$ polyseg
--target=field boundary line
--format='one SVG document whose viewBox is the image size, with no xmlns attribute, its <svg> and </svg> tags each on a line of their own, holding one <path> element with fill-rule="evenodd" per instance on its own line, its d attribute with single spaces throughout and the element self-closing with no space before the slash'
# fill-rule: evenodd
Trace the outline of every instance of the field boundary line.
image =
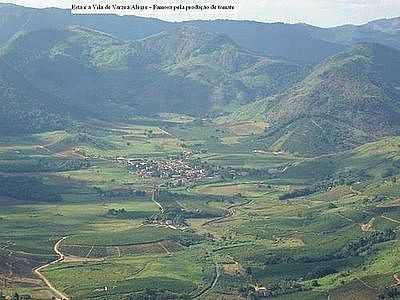
<svg viewBox="0 0 400 300">
<path fill-rule="evenodd" d="M 374 290 L 377 290 L 377 288 L 375 288 L 368 284 L 360 278 L 358 277 L 355 278 L 366 287 Z"/>
<path fill-rule="evenodd" d="M 357 223 L 355 221 L 347 217 L 340 213 L 336 213 L 337 215 L 341 217 L 350 222 L 355 223 Z"/>
<path fill-rule="evenodd" d="M 86 256 L 86 258 L 88 258 L 92 252 L 94 248 L 94 244 L 89 251 Z"/>
<path fill-rule="evenodd" d="M 219 278 L 221 274 L 220 273 L 220 268 L 216 262 L 214 262 L 215 266 L 215 276 L 211 284 L 212 285 L 210 285 L 201 291 L 196 295 L 190 297 L 190 299 L 196 299 L 204 295 L 209 292 L 209 291 L 215 287 L 218 282 Z"/>
<path fill-rule="evenodd" d="M 76 247 L 88 246 L 101 247 L 117 247 L 132 246 L 136 246 L 152 244 L 156 244 L 156 243 L 165 241 L 168 239 L 161 239 L 152 241 L 136 243 L 124 244 L 95 244 L 91 245 L 87 244 L 69 244 L 65 246 Z"/>
<path fill-rule="evenodd" d="M 223 216 L 213 219 L 207 221 L 202 224 L 201 226 L 207 226 L 214 223 L 217 223 L 224 220 L 234 216 L 235 214 L 235 208 L 237 208 L 245 206 L 251 204 L 254 200 L 255 199 L 250 199 L 242 203 L 232 205 L 226 208 L 226 214 Z"/>
<path fill-rule="evenodd" d="M 166 246 L 162 244 L 162 242 L 157 243 L 159 244 L 161 248 L 163 248 L 167 254 L 167 255 L 171 256 L 173 254 L 165 247 Z"/>
<path fill-rule="evenodd" d="M 400 224 L 400 221 L 396 220 L 386 216 L 382 215 L 382 219 L 383 218 L 387 220 L 395 223 Z"/>
</svg>

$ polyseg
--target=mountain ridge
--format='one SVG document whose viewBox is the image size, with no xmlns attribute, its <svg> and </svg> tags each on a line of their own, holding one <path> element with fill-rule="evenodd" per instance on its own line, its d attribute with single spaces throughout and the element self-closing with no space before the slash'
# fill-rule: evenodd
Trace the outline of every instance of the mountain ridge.
<svg viewBox="0 0 400 300">
<path fill-rule="evenodd" d="M 5 46 L 1 52 L 1 57 L 39 89 L 62 98 L 70 105 L 78 107 L 89 114 L 98 113 L 105 118 L 112 111 L 120 111 L 120 116 L 127 113 L 146 114 L 165 112 L 180 112 L 198 115 L 228 111 L 233 107 L 251 102 L 254 98 L 268 96 L 284 89 L 301 79 L 308 70 L 305 66 L 284 61 L 279 61 L 255 54 L 238 46 L 226 36 L 209 32 L 190 26 L 178 28 L 135 41 L 123 41 L 107 34 L 78 26 L 70 26 L 64 29 L 46 29 L 19 34 Z"/>
<path fill-rule="evenodd" d="M 350 25 L 328 28 L 320 28 L 315 26 L 302 24 L 266 23 L 254 21 L 218 20 L 209 21 L 199 20 L 179 22 L 169 22 L 156 19 L 133 16 L 101 15 L 97 16 L 79 16 L 71 15 L 69 10 L 55 8 L 39 9 L 3 4 L 0 8 L 0 44 L 5 42 L 20 31 L 29 31 L 52 27 L 63 28 L 69 25 L 78 25 L 108 33 L 123 40 L 136 40 L 168 30 L 187 25 L 196 26 L 203 30 L 222 33 L 228 36 L 240 46 L 267 56 L 292 61 L 298 61 L 310 63 L 318 63 L 323 59 L 342 51 L 347 45 L 360 42 L 378 42 L 394 47 L 400 48 L 400 42 L 397 34 L 393 34 L 393 30 L 375 30 L 382 27 L 372 26 L 373 22 L 362 25 Z"/>
<path fill-rule="evenodd" d="M 304 155 L 310 154 L 318 155 L 351 149 L 364 143 L 370 142 L 385 136 L 400 134 L 400 94 L 399 90 L 400 82 L 396 75 L 400 68 L 400 51 L 378 44 L 362 43 L 354 46 L 348 50 L 330 58 L 316 67 L 312 73 L 296 86 L 281 94 L 266 100 L 259 106 L 264 108 L 265 120 L 270 126 L 266 131 L 262 141 L 270 150 L 294 152 Z"/>
</svg>

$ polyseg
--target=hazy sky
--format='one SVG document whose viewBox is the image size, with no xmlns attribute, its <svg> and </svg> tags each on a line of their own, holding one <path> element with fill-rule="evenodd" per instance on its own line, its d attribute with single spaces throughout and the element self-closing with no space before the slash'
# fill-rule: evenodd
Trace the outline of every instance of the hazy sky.
<svg viewBox="0 0 400 300">
<path fill-rule="evenodd" d="M 295 23 L 302 22 L 314 25 L 326 27 L 351 23 L 352 24 L 358 24 L 365 23 L 374 19 L 396 17 L 400 16 L 400 0 L 229 0 L 130 0 L 53 0 L 7 0 L 5 1 L 27 6 L 38 7 L 59 7 L 70 8 L 72 4 L 96 3 L 137 4 L 152 4 L 156 3 L 165 4 L 176 4 L 180 3 L 185 4 L 202 3 L 206 4 L 215 3 L 231 3 L 236 5 L 237 9 L 233 12 L 218 13 L 218 15 L 208 15 L 197 12 L 193 14 L 157 12 L 150 15 L 167 20 L 181 20 L 194 18 L 199 19 L 216 18 L 245 19 L 262 21 L 267 22 L 279 22 Z M 150 16 L 143 13 L 136 13 L 137 15 Z"/>
</svg>

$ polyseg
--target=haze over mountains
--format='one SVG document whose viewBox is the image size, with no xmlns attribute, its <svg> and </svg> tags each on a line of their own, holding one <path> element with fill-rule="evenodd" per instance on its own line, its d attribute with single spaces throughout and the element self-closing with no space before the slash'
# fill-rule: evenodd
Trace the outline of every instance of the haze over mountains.
<svg viewBox="0 0 400 300">
<path fill-rule="evenodd" d="M 321 59 L 343 50 L 347 45 L 362 42 L 375 42 L 394 47 L 400 47 L 400 33 L 399 28 L 400 18 L 379 20 L 359 26 L 349 25 L 325 29 L 303 24 L 264 23 L 249 21 L 220 20 L 214 21 L 191 21 L 180 23 L 167 22 L 155 19 L 130 16 L 74 16 L 67 10 L 53 8 L 45 9 L 37 9 L 17 6 L 10 4 L 0 4 L 1 31 L 0 36 L 0 43 L 4 43 L 11 38 L 18 32 L 39 30 L 51 27 L 64 28 L 71 25 L 77 25 L 108 33 L 122 40 L 133 40 L 145 38 L 150 35 L 180 27 L 184 25 L 195 26 L 204 30 L 228 35 L 234 42 L 247 49 L 263 53 L 269 56 L 275 56 L 290 60 L 300 60 L 310 62 L 317 62 Z"/>
<path fill-rule="evenodd" d="M 271 24 L 246 21 L 194 21 L 175 23 L 137 17 L 97 16 L 71 16 L 68 10 L 54 9 L 39 10 L 1 3 L 0 8 L 0 74 L 1 128 L 8 133 L 9 124 L 16 122 L 20 125 L 12 128 L 12 133 L 38 132 L 67 126 L 71 118 L 78 121 L 88 117 L 117 119 L 132 115 L 151 115 L 163 112 L 185 113 L 200 117 L 242 112 L 247 121 L 261 114 L 270 127 L 257 139 L 267 149 L 313 155 L 345 150 L 385 136 L 399 134 L 400 124 L 400 19 L 380 20 L 360 26 L 350 25 L 326 29 L 300 24 L 291 25 L 279 23 Z"/>
</svg>

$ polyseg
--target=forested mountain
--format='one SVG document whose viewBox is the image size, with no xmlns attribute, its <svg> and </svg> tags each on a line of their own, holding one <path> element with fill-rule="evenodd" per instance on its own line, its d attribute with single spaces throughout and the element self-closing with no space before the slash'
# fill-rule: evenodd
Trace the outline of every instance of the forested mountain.
<svg viewBox="0 0 400 300">
<path fill-rule="evenodd" d="M 249 21 L 218 20 L 216 21 L 190 21 L 188 24 L 194 25 L 205 30 L 222 33 L 227 35 L 240 45 L 244 45 L 248 48 L 263 54 L 290 60 L 315 63 L 320 61 L 325 58 L 344 50 L 344 46 L 339 44 L 323 40 L 312 36 L 307 30 L 313 26 L 305 28 L 302 24 L 264 23 Z"/>
<path fill-rule="evenodd" d="M 266 120 L 271 126 L 266 132 L 265 143 L 273 149 L 307 154 L 320 154 L 344 150 L 375 140 L 383 136 L 399 134 L 400 130 L 400 79 L 397 75 L 400 71 L 400 51 L 377 44 L 359 44 L 346 51 L 331 58 L 321 64 L 300 84 L 284 93 L 264 102 Z"/>
<path fill-rule="evenodd" d="M 309 27 L 307 26 L 309 34 L 318 39 L 345 45 L 350 45 L 355 43 L 366 42 L 378 43 L 400 49 L 400 18 L 394 18 L 392 19 L 384 19 L 373 21 L 361 26 L 348 25 L 325 29 L 314 27 Z"/>
<path fill-rule="evenodd" d="M 317 63 L 326 58 L 344 50 L 347 46 L 352 45 L 357 43 L 368 42 L 378 43 L 400 49 L 400 18 L 384 19 L 375 21 L 362 25 L 348 25 L 329 28 L 321 28 L 305 24 L 263 23 L 248 21 L 234 21 L 228 20 L 206 21 L 191 21 L 187 23 L 209 31 L 223 33 L 227 35 L 240 45 L 244 45 L 250 49 L 272 56 L 280 57 L 291 60 Z"/>
<path fill-rule="evenodd" d="M 348 45 L 361 42 L 375 42 L 394 47 L 400 48 L 398 25 L 398 19 L 380 20 L 359 26 L 349 25 L 330 28 L 326 29 L 303 24 L 264 23 L 249 21 L 218 20 L 214 21 L 191 21 L 180 23 L 166 22 L 155 19 L 129 16 L 72 16 L 69 10 L 65 10 L 52 8 L 48 9 L 34 9 L 8 4 L 0 4 L 0 44 L 4 43 L 18 33 L 51 28 L 64 28 L 72 25 L 76 25 L 108 33 L 122 40 L 132 40 L 141 39 L 165 31 L 169 31 L 186 25 L 195 26 L 203 30 L 226 35 L 241 47 L 273 57 L 310 63 L 318 63 L 323 59 L 342 51 Z"/>
<path fill-rule="evenodd" d="M 10 66 L 0 59 L 0 134 L 5 135 L 20 133 L 31 133 L 65 128 L 69 122 L 68 113 L 63 104 L 57 98 L 39 91 L 25 80 L 22 75 L 13 70 Z"/>
<path fill-rule="evenodd" d="M 270 126 L 260 141 L 268 148 L 310 155 L 315 155 L 348 149 L 384 136 L 399 133 L 399 70 L 399 19 L 378 20 L 361 26 L 349 25 L 325 29 L 303 24 L 264 23 L 226 20 L 171 23 L 149 18 L 109 16 L 72 16 L 68 10 L 56 9 L 34 9 L 1 3 L 0 7 L 1 79 L 3 96 L 1 100 L 4 119 L 7 124 L 24 119 L 13 127 L 13 132 L 33 132 L 63 127 L 71 115 L 76 121 L 88 117 L 115 119 L 133 115 L 152 115 L 162 112 L 185 113 L 199 117 L 212 116 L 238 111 L 233 117 L 247 115 L 247 120 L 264 117 Z"/>
<path fill-rule="evenodd" d="M 203 31 L 193 27 L 185 27 L 151 36 L 141 40 L 129 42 L 123 41 L 106 34 L 80 27 L 73 26 L 66 29 L 52 29 L 36 31 L 17 35 L 4 46 L 2 56 L 14 69 L 22 73 L 33 85 L 41 90 L 64 99 L 68 105 L 77 107 L 88 115 L 115 116 L 125 113 L 143 114 L 165 112 L 180 112 L 196 114 L 218 113 L 251 101 L 255 98 L 269 96 L 281 91 L 303 78 L 307 68 L 303 65 L 272 59 L 252 53 L 239 47 L 226 36 Z"/>
<path fill-rule="evenodd" d="M 158 33 L 171 27 L 174 24 L 155 19 L 130 16 L 125 17 L 121 16 L 97 15 L 99 16 L 72 16 L 69 10 L 55 8 L 41 9 L 37 9 L 19 6 L 11 4 L 0 4 L 0 44 L 6 42 L 17 33 L 42 30 L 43 29 L 56 28 L 61 29 L 73 25 L 77 25 L 93 29 L 111 34 L 125 40 L 131 40 L 140 39 L 150 35 Z"/>
</svg>

